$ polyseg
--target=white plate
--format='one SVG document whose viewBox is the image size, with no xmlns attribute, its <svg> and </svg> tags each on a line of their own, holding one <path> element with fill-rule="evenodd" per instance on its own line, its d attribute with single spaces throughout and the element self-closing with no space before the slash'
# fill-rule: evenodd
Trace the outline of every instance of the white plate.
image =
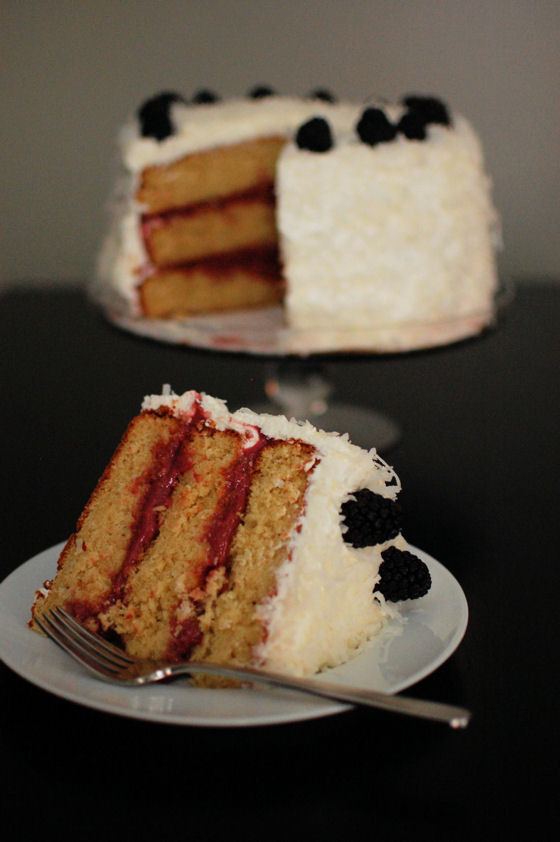
<svg viewBox="0 0 560 842">
<path fill-rule="evenodd" d="M 186 680 L 140 688 L 120 687 L 97 680 L 50 641 L 30 629 L 27 624 L 35 590 L 54 575 L 62 543 L 44 551 L 20 566 L 0 584 L 0 656 L 9 667 L 27 680 L 56 695 L 98 710 L 140 719 L 175 724 L 205 726 L 236 726 L 265 725 L 317 718 L 348 710 L 350 706 L 278 689 L 264 690 L 237 689 L 217 690 L 192 688 Z M 391 622 L 368 650 L 351 661 L 323 674 L 324 678 L 349 685 L 396 693 L 420 680 L 441 665 L 457 648 L 466 630 L 468 619 L 467 601 L 459 584 L 446 568 L 421 550 L 411 548 L 428 565 L 432 578 L 432 589 L 422 600 L 404 604 L 404 624 Z"/>
</svg>

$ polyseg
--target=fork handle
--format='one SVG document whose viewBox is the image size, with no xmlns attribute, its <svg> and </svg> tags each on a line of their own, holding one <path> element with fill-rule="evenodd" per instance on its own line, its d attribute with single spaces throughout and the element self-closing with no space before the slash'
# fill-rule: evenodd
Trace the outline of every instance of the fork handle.
<svg viewBox="0 0 560 842">
<path fill-rule="evenodd" d="M 171 664 L 161 668 L 162 678 L 194 673 L 215 674 L 239 680 L 291 689 L 312 695 L 361 706 L 367 706 L 446 723 L 455 728 L 466 728 L 472 714 L 464 708 L 437 702 L 363 689 L 349 689 L 341 685 L 291 676 L 245 667 L 240 668 L 208 663 L 192 662 L 184 664 Z"/>
</svg>

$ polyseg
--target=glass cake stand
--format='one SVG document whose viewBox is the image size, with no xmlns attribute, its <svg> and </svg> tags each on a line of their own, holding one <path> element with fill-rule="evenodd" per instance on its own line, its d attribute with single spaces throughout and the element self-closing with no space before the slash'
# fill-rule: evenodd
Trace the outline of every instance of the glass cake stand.
<svg viewBox="0 0 560 842">
<path fill-rule="evenodd" d="M 306 358 L 288 357 L 284 360 L 270 363 L 266 367 L 264 387 L 267 400 L 252 407 L 258 413 L 283 414 L 290 418 L 309 421 L 321 429 L 348 434 L 352 442 L 367 449 L 374 447 L 384 453 L 399 442 L 401 431 L 398 423 L 379 411 L 354 404 L 347 404 L 331 400 L 334 390 L 326 362 L 318 357 Z"/>
<path fill-rule="evenodd" d="M 326 362 L 330 356 L 349 358 L 367 355 L 379 357 L 445 347 L 469 339 L 481 336 L 496 327 L 500 315 L 513 298 L 513 286 L 503 281 L 496 293 L 492 308 L 443 321 L 402 323 L 397 325 L 373 324 L 366 329 L 348 331 L 335 329 L 297 331 L 287 328 L 281 306 L 232 313 L 203 315 L 173 320 L 149 319 L 129 316 L 111 302 L 98 300 L 107 319 L 117 327 L 151 340 L 223 353 L 242 353 L 268 358 L 264 383 L 264 399 L 250 408 L 258 412 L 280 413 L 301 420 L 308 420 L 321 429 L 349 434 L 351 441 L 363 447 L 386 451 L 400 440 L 400 428 L 397 422 L 378 411 L 358 405 L 332 402 L 333 385 L 329 376 Z"/>
</svg>

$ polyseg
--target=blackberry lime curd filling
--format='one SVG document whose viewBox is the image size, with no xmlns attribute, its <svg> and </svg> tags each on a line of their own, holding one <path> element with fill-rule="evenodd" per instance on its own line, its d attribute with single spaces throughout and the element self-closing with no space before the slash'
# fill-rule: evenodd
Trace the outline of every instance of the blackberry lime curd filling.
<svg viewBox="0 0 560 842">
<path fill-rule="evenodd" d="M 188 658 L 194 648 L 202 639 L 202 633 L 199 621 L 196 617 L 191 617 L 187 619 L 176 623 L 175 622 L 165 656 L 167 660 L 176 661 Z"/>
<path fill-rule="evenodd" d="M 153 228 L 160 227 L 168 220 L 176 218 L 184 218 L 195 215 L 202 211 L 209 210 L 219 210 L 231 204 L 238 204 L 251 203 L 258 200 L 273 204 L 274 198 L 274 187 L 268 183 L 259 185 L 249 190 L 232 193 L 224 198 L 220 197 L 208 199 L 186 206 L 173 208 L 168 210 L 142 214 L 141 219 L 142 230 L 144 234 L 149 234 Z"/>
<path fill-rule="evenodd" d="M 155 447 L 159 468 L 144 498 L 138 522 L 129 546 L 125 563 L 123 567 L 125 572 L 136 564 L 138 560 L 145 550 L 156 536 L 159 530 L 159 512 L 162 507 L 169 507 L 173 491 L 181 474 L 188 470 L 191 463 L 187 448 L 184 447 L 185 431 L 175 437 L 165 446 L 159 445 Z"/>
<path fill-rule="evenodd" d="M 83 622 L 87 621 L 90 617 L 96 616 L 102 608 L 102 603 L 96 604 L 87 600 L 79 599 L 75 599 L 63 606 L 79 621 Z"/>
<path fill-rule="evenodd" d="M 153 464 L 157 466 L 157 470 L 148 469 L 148 487 L 138 507 L 136 521 L 123 565 L 113 581 L 113 591 L 110 601 L 114 601 L 122 596 L 129 575 L 159 531 L 159 511 L 170 506 L 174 489 L 181 475 L 187 471 L 192 464 L 188 446 L 186 441 L 190 433 L 206 415 L 201 408 L 196 405 L 194 413 L 181 420 L 178 429 L 167 442 L 158 442 L 153 449 Z"/>
<path fill-rule="evenodd" d="M 263 448 L 270 444 L 271 440 L 259 432 L 251 446 L 244 449 L 239 457 L 228 471 L 225 492 L 215 513 L 207 529 L 206 538 L 209 548 L 206 565 L 206 570 L 225 565 L 234 533 L 245 511 L 254 465 Z"/>
<path fill-rule="evenodd" d="M 254 247 L 256 248 L 246 248 L 229 252 L 223 255 L 216 255 L 200 259 L 173 264 L 173 269 L 180 270 L 192 270 L 201 265 L 207 274 L 214 275 L 217 281 L 221 280 L 225 274 L 241 266 L 249 271 L 253 271 L 256 275 L 263 274 L 276 278 L 280 275 L 280 261 L 278 249 L 274 247 L 268 248 Z M 142 279 L 146 279 L 160 268 L 150 263 L 144 265 Z"/>
</svg>

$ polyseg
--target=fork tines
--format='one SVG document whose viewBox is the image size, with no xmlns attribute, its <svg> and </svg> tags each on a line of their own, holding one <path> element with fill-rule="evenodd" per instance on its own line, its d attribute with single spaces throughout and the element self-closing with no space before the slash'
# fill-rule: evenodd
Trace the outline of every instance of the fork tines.
<svg viewBox="0 0 560 842">
<path fill-rule="evenodd" d="M 35 617 L 35 622 L 44 633 L 77 661 L 99 676 L 100 674 L 108 678 L 116 678 L 119 672 L 133 663 L 132 659 L 127 656 L 124 652 L 98 636 L 91 633 L 61 608 L 58 606 Z"/>
</svg>

